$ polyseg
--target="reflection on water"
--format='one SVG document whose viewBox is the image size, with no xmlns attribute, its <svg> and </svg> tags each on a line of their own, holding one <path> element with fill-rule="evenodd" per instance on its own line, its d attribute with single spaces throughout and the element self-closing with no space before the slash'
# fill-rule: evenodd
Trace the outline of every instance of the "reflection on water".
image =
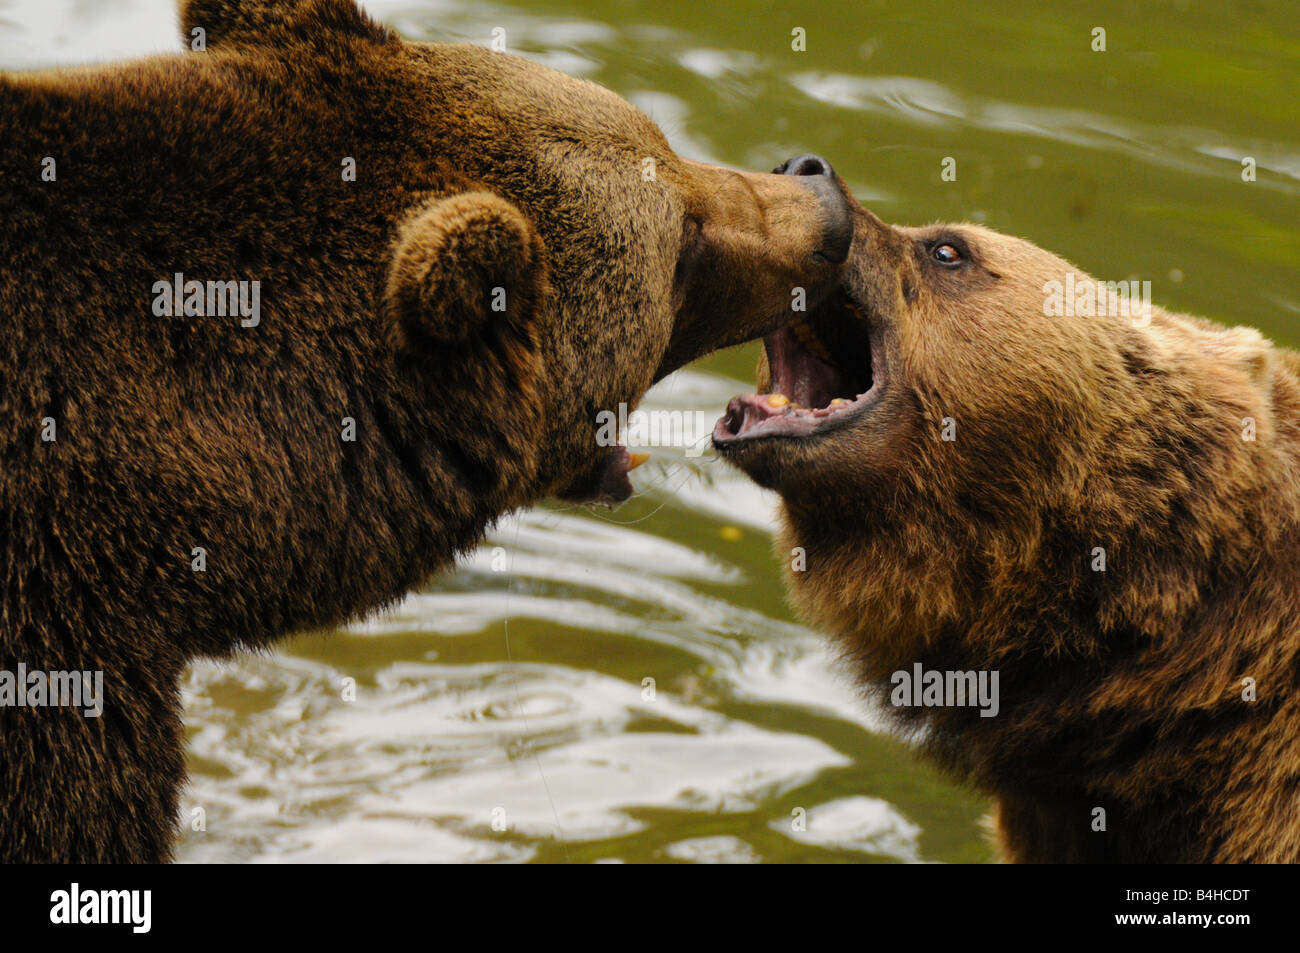
<svg viewBox="0 0 1300 953">
<path fill-rule="evenodd" d="M 713 460 L 659 447 L 634 479 L 641 494 L 618 511 L 548 506 L 504 520 L 460 572 L 436 581 L 393 610 L 335 634 L 299 637 L 271 656 L 193 665 L 185 687 L 191 747 L 181 860 L 600 861 L 988 860 L 978 820 L 987 805 L 914 760 L 837 671 L 817 634 L 796 623 L 785 606 L 769 536 L 774 500 Z M 755 0 L 726 5 L 599 0 L 482 4 L 453 0 L 369 0 L 366 7 L 411 38 L 485 43 L 500 26 L 512 50 L 608 85 L 650 113 L 686 155 L 760 169 L 799 151 L 821 152 L 882 217 L 902 222 L 971 219 L 1036 240 L 1102 277 L 1152 279 L 1156 303 L 1259 327 L 1283 343 L 1300 344 L 1300 246 L 1294 241 L 1300 168 L 1300 107 L 1292 93 L 1300 36 L 1285 3 L 1136 5 L 1119 1 L 1031 10 L 1008 2 L 823 5 L 783 13 Z M 177 47 L 171 0 L 0 0 L 0 64 L 12 69 L 101 60 Z M 715 413 L 753 376 L 754 346 L 715 356 L 659 385 L 644 407 Z M 1105 54 L 1088 48 L 1096 24 L 1109 30 Z M 807 29 L 808 52 L 790 50 L 791 27 Z M 1258 180 L 1246 184 L 1238 173 L 1244 156 L 1255 159 Z M 957 181 L 939 180 L 943 158 L 956 158 Z"/>
<path fill-rule="evenodd" d="M 661 449 L 643 471 L 650 490 L 621 511 L 538 509 L 503 521 L 457 574 L 407 598 L 399 607 L 324 639 L 307 636 L 275 658 L 194 665 L 187 687 L 193 772 L 186 812 L 202 806 L 207 830 L 187 837 L 183 857 L 318 860 L 366 857 L 398 860 L 639 859 L 755 860 L 842 854 L 919 859 L 919 827 L 883 798 L 851 797 L 824 802 L 814 793 L 823 777 L 855 772 L 852 737 L 868 737 L 874 726 L 846 682 L 835 674 L 817 635 L 788 620 L 778 603 L 755 606 L 751 593 L 774 586 L 762 534 L 771 517 L 771 500 L 732 473 L 716 471 L 706 459 L 687 470 L 679 450 Z M 667 411 L 686 397 L 719 402 L 743 384 L 687 371 L 664 383 L 645 407 Z M 668 510 L 717 540 L 707 548 L 678 541 L 663 530 Z M 730 559 L 711 512 L 728 514 L 727 535 L 745 560 Z M 727 835 L 686 837 L 699 824 Z M 830 723 L 838 729 L 828 737 L 805 726 Z M 792 824 L 798 806 L 812 823 Z"/>
</svg>

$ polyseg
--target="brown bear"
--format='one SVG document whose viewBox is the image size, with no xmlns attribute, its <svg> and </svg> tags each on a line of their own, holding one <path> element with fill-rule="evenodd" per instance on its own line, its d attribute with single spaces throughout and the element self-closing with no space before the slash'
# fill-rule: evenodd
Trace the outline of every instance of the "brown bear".
<svg viewBox="0 0 1300 953">
<path fill-rule="evenodd" d="M 184 766 L 178 677 L 189 658 L 268 646 L 286 633 L 332 626 L 394 601 L 473 545 L 496 516 L 549 495 L 618 501 L 629 493 L 627 450 L 598 442 L 598 411 L 636 402 L 654 381 L 707 351 L 765 333 L 789 321 L 794 297 L 819 300 L 837 287 L 851 238 L 852 211 L 827 163 L 808 155 L 756 176 L 679 159 L 651 120 L 605 89 L 485 48 L 405 43 L 344 0 L 190 0 L 181 11 L 188 53 L 88 69 L 0 76 L 0 382 L 0 859 L 11 861 L 159 861 L 169 857 Z M 83 691 L 94 704 L 66 703 Z"/>
<path fill-rule="evenodd" d="M 794 604 L 842 646 L 847 665 L 936 759 L 995 797 L 1001 845 L 1007 859 L 1024 862 L 1295 862 L 1300 852 L 1300 354 L 1274 347 L 1252 329 L 1224 327 L 1150 306 L 1149 287 L 1099 283 L 1032 244 L 972 225 L 897 228 L 861 211 L 844 287 L 801 325 L 766 337 L 758 394 L 734 399 L 713 434 L 718 453 L 782 496 L 782 552 Z"/>
</svg>

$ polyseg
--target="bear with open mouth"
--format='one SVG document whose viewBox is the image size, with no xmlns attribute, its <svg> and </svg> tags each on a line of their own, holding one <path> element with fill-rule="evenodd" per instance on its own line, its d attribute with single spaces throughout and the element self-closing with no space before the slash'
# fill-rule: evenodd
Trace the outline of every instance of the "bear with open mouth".
<svg viewBox="0 0 1300 953">
<path fill-rule="evenodd" d="M 810 311 L 805 322 L 766 336 L 757 394 L 734 398 L 713 434 L 719 454 L 782 496 L 781 552 L 794 604 L 807 618 L 833 635 L 855 674 L 941 763 L 995 797 L 998 835 L 1005 858 L 1022 862 L 1294 862 L 1300 859 L 1300 386 L 1300 354 L 1275 347 L 1253 329 L 1225 327 L 1151 306 L 1115 307 L 1116 291 L 1030 243 L 975 226 L 895 227 L 860 209 L 848 271 L 839 296 Z M 997 673 L 999 697 L 994 718 L 975 705 L 898 703 L 898 675 L 920 671 Z"/>
</svg>

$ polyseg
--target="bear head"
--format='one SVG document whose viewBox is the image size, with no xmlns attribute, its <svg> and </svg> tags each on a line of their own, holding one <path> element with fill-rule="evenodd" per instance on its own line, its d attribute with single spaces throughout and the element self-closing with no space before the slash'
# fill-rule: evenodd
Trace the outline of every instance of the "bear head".
<svg viewBox="0 0 1300 953">
<path fill-rule="evenodd" d="M 1278 352 L 1253 329 L 1228 328 L 1154 307 L 1138 282 L 1101 282 L 1033 244 L 974 225 L 892 226 L 861 210 L 846 280 L 841 290 L 800 324 L 768 335 L 759 373 L 759 393 L 734 399 L 713 434 L 719 454 L 783 497 L 782 552 L 802 548 L 789 577 L 793 599 L 812 619 L 843 638 L 870 678 L 881 678 L 938 653 L 953 667 L 996 668 L 1010 657 L 1095 656 L 1132 637 L 1155 638 L 1178 630 L 1213 581 L 1250 564 L 1289 520 L 1276 510 L 1290 459 L 1278 436 L 1272 389 Z"/>
<path fill-rule="evenodd" d="M 405 42 L 371 21 L 349 0 L 188 0 L 182 12 L 185 41 L 202 36 L 203 55 L 245 76 L 266 74 L 268 86 L 296 73 L 295 83 L 328 102 L 340 149 L 355 153 L 361 177 L 385 176 L 391 185 L 381 201 L 397 209 L 397 231 L 381 299 L 399 358 L 424 376 L 430 407 L 478 405 L 458 450 L 481 476 L 494 471 L 506 507 L 547 495 L 615 500 L 629 495 L 627 451 L 597 444 L 597 414 L 636 402 L 654 381 L 711 350 L 745 341 L 791 321 L 795 299 L 816 302 L 834 287 L 851 240 L 852 217 L 843 187 L 824 160 L 803 156 L 771 174 L 748 174 L 681 158 L 650 118 L 605 88 L 481 46 Z"/>
</svg>

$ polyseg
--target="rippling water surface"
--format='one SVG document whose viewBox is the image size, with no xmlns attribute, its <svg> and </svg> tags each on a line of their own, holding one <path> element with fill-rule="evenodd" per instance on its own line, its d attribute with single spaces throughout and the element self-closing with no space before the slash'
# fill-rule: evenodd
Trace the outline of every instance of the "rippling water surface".
<svg viewBox="0 0 1300 953">
<path fill-rule="evenodd" d="M 809 861 L 981 861 L 990 858 L 979 825 L 986 803 L 916 761 L 837 671 L 818 638 L 786 609 L 769 535 L 774 500 L 704 455 L 660 447 L 634 478 L 640 494 L 617 511 L 549 506 L 506 519 L 460 572 L 435 581 L 392 611 L 345 630 L 293 640 L 272 656 L 194 665 L 185 684 L 191 770 L 182 861 Z M 512 50 L 609 86 L 651 113 L 685 155 L 760 170 L 803 150 L 823 153 L 882 218 L 914 224 L 940 219 L 976 220 L 1048 246 L 1102 279 L 1149 278 L 1157 303 L 1263 329 L 1281 343 L 1300 344 L 1300 102 L 1295 95 L 1300 37 L 1293 3 L 962 4 L 857 2 L 850 4 L 571 2 L 491 4 L 446 0 L 372 0 L 365 6 L 413 39 L 485 42 L 502 26 Z M 169 0 L 0 0 L 0 66 L 22 68 L 109 59 L 174 48 L 175 20 Z M 729 396 L 747 389 L 758 350 L 751 346 L 713 357 L 661 383 L 644 407 L 718 414 Z M 790 50 L 792 28 L 807 30 L 807 52 Z M 939 180 L 944 157 L 957 159 L 957 181 Z M 1241 159 L 1255 159 L 1257 181 L 1242 182 Z M 1093 28 L 1106 29 L 1107 51 L 1091 50 Z"/>
</svg>

